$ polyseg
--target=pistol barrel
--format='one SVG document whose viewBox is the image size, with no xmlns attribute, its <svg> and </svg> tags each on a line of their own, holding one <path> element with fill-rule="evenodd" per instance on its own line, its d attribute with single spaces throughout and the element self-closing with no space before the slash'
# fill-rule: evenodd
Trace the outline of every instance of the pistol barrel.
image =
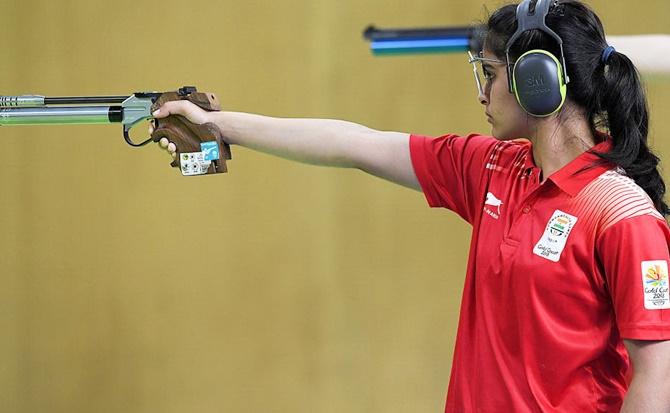
<svg viewBox="0 0 670 413">
<path fill-rule="evenodd" d="M 18 96 L 0 96 L 0 107 L 38 107 L 48 105 L 81 105 L 104 104 L 110 104 L 121 103 L 126 100 L 130 96 L 82 96 L 60 97 L 47 97 L 39 95 L 20 95 Z"/>
<path fill-rule="evenodd" d="M 0 96 L 0 107 L 8 107 L 31 106 L 45 106 L 45 96 L 35 95 L 22 95 L 20 96 Z"/>
<path fill-rule="evenodd" d="M 0 125 L 26 125 L 49 124 L 94 124 L 122 122 L 122 108 L 119 106 L 85 106 L 83 107 L 30 107 L 0 108 Z"/>
</svg>

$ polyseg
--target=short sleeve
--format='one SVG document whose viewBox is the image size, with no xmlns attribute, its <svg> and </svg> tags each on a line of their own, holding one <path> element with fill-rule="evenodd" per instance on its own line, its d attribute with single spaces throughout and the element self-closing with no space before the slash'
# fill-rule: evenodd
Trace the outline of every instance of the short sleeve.
<svg viewBox="0 0 670 413">
<path fill-rule="evenodd" d="M 495 138 L 477 135 L 471 135 L 463 137 L 455 135 L 447 135 L 436 138 L 414 135 L 410 136 L 410 152 L 414 170 L 428 203 L 432 207 L 443 207 L 453 210 L 468 222 L 473 223 L 476 206 L 480 204 L 485 186 L 486 164 L 490 154 L 497 142 Z"/>
<path fill-rule="evenodd" d="M 597 241 L 596 248 L 605 272 L 606 281 L 615 311 L 617 324 L 622 338 L 641 340 L 670 340 L 670 297 L 668 275 L 670 232 L 667 222 L 653 215 L 643 215 L 632 218 L 625 219 L 611 226 L 603 232 Z"/>
</svg>

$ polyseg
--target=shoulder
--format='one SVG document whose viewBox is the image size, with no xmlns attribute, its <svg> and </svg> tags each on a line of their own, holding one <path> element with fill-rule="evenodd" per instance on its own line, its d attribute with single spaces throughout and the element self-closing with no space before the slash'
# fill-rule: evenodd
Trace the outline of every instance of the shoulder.
<svg viewBox="0 0 670 413">
<path fill-rule="evenodd" d="M 624 175 L 620 170 L 613 169 L 605 172 L 584 188 L 580 197 L 593 202 L 596 210 L 597 232 L 601 234 L 616 224 L 638 217 L 644 216 L 665 222 L 664 218 L 656 209 L 652 201 L 643 189 L 630 178 Z"/>
<path fill-rule="evenodd" d="M 516 173 L 521 174 L 526 166 L 532 163 L 531 161 L 532 155 L 531 148 L 531 144 L 528 140 L 518 139 L 520 140 L 502 141 L 497 141 L 492 147 L 486 164 L 486 168 L 496 172 L 504 172 L 508 174 L 512 174 Z"/>
<path fill-rule="evenodd" d="M 450 134 L 433 138 L 419 135 L 410 135 L 410 152 L 415 169 L 435 170 L 434 165 L 439 171 L 443 168 L 459 170 L 478 171 L 485 174 L 496 172 L 511 176 L 520 175 L 527 166 L 532 164 L 531 144 L 526 140 L 519 140 L 501 141 L 493 137 L 479 134 L 459 135 Z"/>
</svg>

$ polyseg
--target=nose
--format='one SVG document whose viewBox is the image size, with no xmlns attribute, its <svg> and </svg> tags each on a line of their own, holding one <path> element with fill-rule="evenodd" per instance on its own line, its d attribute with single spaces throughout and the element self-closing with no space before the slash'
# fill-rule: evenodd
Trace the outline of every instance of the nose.
<svg viewBox="0 0 670 413">
<path fill-rule="evenodd" d="M 478 101 L 482 104 L 486 106 L 489 102 L 488 103 L 488 98 L 484 92 L 480 92 L 478 95 Z"/>
</svg>

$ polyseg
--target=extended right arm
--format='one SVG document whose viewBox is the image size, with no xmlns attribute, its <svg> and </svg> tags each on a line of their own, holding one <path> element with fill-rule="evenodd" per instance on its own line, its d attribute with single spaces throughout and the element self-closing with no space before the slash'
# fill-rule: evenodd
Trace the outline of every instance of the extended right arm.
<svg viewBox="0 0 670 413">
<path fill-rule="evenodd" d="M 159 119 L 171 115 L 181 115 L 196 123 L 212 122 L 221 130 L 228 143 L 242 146 L 284 158 L 316 165 L 355 168 L 390 181 L 413 189 L 421 190 L 411 163 L 409 148 L 409 135 L 405 133 L 377 131 L 355 123 L 340 120 L 318 119 L 278 118 L 246 113 L 232 112 L 207 112 L 188 102 L 182 101 L 166 102 L 154 116 Z M 163 142 L 162 146 L 167 146 L 167 142 Z M 174 145 L 168 148 L 174 150 Z"/>
</svg>

